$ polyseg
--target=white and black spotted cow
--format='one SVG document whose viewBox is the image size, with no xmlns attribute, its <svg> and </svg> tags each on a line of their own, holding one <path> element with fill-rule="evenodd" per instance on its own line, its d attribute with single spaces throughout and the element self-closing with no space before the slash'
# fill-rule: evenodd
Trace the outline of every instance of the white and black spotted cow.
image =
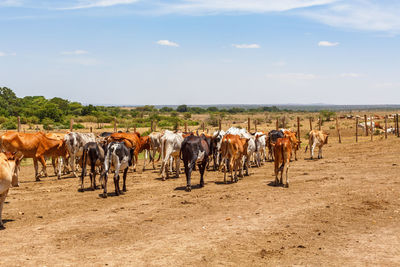
<svg viewBox="0 0 400 267">
<path fill-rule="evenodd" d="M 83 153 L 83 148 L 86 143 L 91 142 L 96 142 L 94 133 L 84 133 L 70 132 L 64 136 L 64 140 L 66 144 L 70 157 L 70 165 L 72 169 L 74 176 L 77 177 L 76 168 L 75 164 L 77 159 L 81 157 Z"/>
<path fill-rule="evenodd" d="M 114 170 L 114 177 L 115 193 L 117 196 L 121 194 L 121 191 L 119 185 L 119 171 L 123 169 L 123 192 L 126 192 L 126 179 L 127 173 L 129 166 L 132 166 L 132 162 L 134 150 L 129 148 L 122 142 L 112 142 L 108 144 L 106 150 L 104 164 L 104 171 L 102 175 L 104 177 L 104 181 L 103 188 L 104 186 L 103 197 L 106 198 L 107 196 L 107 187 L 108 173 L 112 166 Z"/>
<path fill-rule="evenodd" d="M 96 173 L 95 166 L 99 166 L 102 171 L 104 163 L 105 157 L 105 152 L 104 152 L 106 145 L 105 143 L 88 142 L 83 149 L 82 163 L 81 182 L 81 186 L 79 191 L 84 191 L 84 176 L 86 175 L 86 171 L 87 165 L 90 165 L 90 174 L 89 172 L 91 183 L 91 189 L 94 190 L 96 189 Z"/>
</svg>

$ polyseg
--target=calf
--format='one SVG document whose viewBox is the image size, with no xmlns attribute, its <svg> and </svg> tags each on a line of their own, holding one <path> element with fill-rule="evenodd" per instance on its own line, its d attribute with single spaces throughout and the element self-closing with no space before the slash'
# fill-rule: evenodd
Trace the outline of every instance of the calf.
<svg viewBox="0 0 400 267">
<path fill-rule="evenodd" d="M 318 154 L 318 159 L 322 158 L 322 146 L 328 143 L 328 140 L 329 134 L 322 131 L 316 130 L 311 130 L 309 133 L 309 140 L 310 154 L 310 158 L 313 159 L 314 154 L 314 150 L 317 145 L 319 149 Z M 305 150 L 306 153 L 308 147 L 308 145 Z"/>
<path fill-rule="evenodd" d="M 210 154 L 210 140 L 206 136 L 202 134 L 199 138 L 199 136 L 191 135 L 185 138 L 181 145 L 180 156 L 184 163 L 186 178 L 187 182 L 186 191 L 191 191 L 191 173 L 197 162 L 199 168 L 200 174 L 200 187 L 204 187 L 204 173 L 208 162 L 208 158 Z"/>
<path fill-rule="evenodd" d="M 104 163 L 105 155 L 104 149 L 101 144 L 99 144 L 95 142 L 90 142 L 86 144 L 85 145 L 83 149 L 82 162 L 81 185 L 80 191 L 84 191 L 84 177 L 86 174 L 86 169 L 88 164 L 90 164 L 91 169 L 89 174 L 91 182 L 91 189 L 94 190 L 96 189 L 96 172 L 95 167 L 98 166 L 102 167 Z"/>
<path fill-rule="evenodd" d="M 22 158 L 21 154 L 17 154 L 13 153 L 8 152 L 4 153 L 0 153 L 0 229 L 5 229 L 2 220 L 2 213 L 3 205 L 7 196 L 10 186 L 18 187 L 18 174 L 19 164 Z"/>
<path fill-rule="evenodd" d="M 301 141 L 298 140 L 295 133 L 289 130 L 283 129 L 281 130 L 283 133 L 285 138 L 289 138 L 290 141 L 292 145 L 292 151 L 293 151 L 295 155 L 295 159 L 297 162 L 297 151 L 298 151 L 300 147 Z"/>
<path fill-rule="evenodd" d="M 266 152 L 266 144 L 267 138 L 265 134 L 261 132 L 257 132 L 255 135 L 256 156 L 256 163 L 258 167 L 261 167 L 261 162 L 264 161 L 265 161 L 267 155 Z"/>
<path fill-rule="evenodd" d="M 274 156 L 275 178 L 275 184 L 276 186 L 280 184 L 283 185 L 283 173 L 285 173 L 286 177 L 286 183 L 283 187 L 289 187 L 288 171 L 289 167 L 292 149 L 292 145 L 290 139 L 288 138 L 279 138 L 276 142 L 274 148 Z M 279 172 L 281 172 L 281 174 L 280 179 L 278 179 Z"/>
<path fill-rule="evenodd" d="M 107 196 L 107 187 L 108 173 L 111 167 L 115 168 L 114 169 L 114 179 L 115 193 L 117 196 L 122 193 L 119 186 L 119 171 L 123 169 L 123 192 L 126 192 L 126 178 L 128 169 L 132 164 L 134 150 L 129 148 L 122 142 L 112 142 L 107 145 L 106 154 L 104 162 L 104 171 L 102 175 L 104 177 L 104 181 L 103 188 L 104 186 L 103 197 L 106 198 Z"/>
</svg>

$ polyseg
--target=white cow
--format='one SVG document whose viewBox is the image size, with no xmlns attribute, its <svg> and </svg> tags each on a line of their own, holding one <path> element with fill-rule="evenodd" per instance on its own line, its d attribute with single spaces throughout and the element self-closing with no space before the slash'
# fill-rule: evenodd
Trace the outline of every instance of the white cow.
<svg viewBox="0 0 400 267">
<path fill-rule="evenodd" d="M 318 154 L 318 159 L 322 158 L 322 149 L 323 145 L 328 143 L 328 140 L 329 134 L 322 131 L 316 130 L 311 130 L 309 133 L 309 138 L 310 154 L 310 158 L 313 159 L 314 155 L 314 150 L 317 145 L 319 149 Z M 306 152 L 308 147 L 307 145 L 305 152 Z"/>
<path fill-rule="evenodd" d="M 267 156 L 266 147 L 267 137 L 264 133 L 260 132 L 257 132 L 255 135 L 256 154 L 256 162 L 258 167 L 262 166 L 261 165 L 261 162 L 265 160 Z"/>
<path fill-rule="evenodd" d="M 83 148 L 86 143 L 91 142 L 96 142 L 96 138 L 94 134 L 92 133 L 84 133 L 70 132 L 64 136 L 64 140 L 67 146 L 68 151 L 70 156 L 70 165 L 73 173 L 75 177 L 78 177 L 76 172 L 76 168 L 75 163 L 76 163 L 76 159 L 81 157 L 83 153 Z"/>
<path fill-rule="evenodd" d="M 157 132 L 153 132 L 149 134 L 150 142 L 150 152 L 149 150 L 150 158 L 150 163 L 152 160 L 153 164 L 153 169 L 155 169 L 155 156 L 158 151 L 159 155 L 157 162 L 159 159 L 160 161 L 161 153 L 161 137 L 164 135 L 161 133 Z M 147 154 L 147 149 L 146 152 Z"/>
<path fill-rule="evenodd" d="M 161 167 L 160 172 L 162 179 L 169 178 L 168 165 L 172 165 L 170 160 L 174 159 L 176 166 L 176 176 L 179 177 L 180 171 L 180 153 L 181 145 L 183 141 L 182 133 L 175 133 L 171 131 L 166 130 L 161 138 L 161 147 L 162 163 Z"/>
</svg>

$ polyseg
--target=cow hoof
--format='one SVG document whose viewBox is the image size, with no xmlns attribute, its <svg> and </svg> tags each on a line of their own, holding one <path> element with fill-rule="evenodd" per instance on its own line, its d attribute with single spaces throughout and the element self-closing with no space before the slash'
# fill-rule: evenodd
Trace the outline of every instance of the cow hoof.
<svg viewBox="0 0 400 267">
<path fill-rule="evenodd" d="M 187 192 L 191 192 L 191 187 L 189 186 L 187 186 L 185 190 Z"/>
<path fill-rule="evenodd" d="M 83 188 L 79 188 L 78 191 L 79 192 L 84 192 L 84 189 Z"/>
<path fill-rule="evenodd" d="M 200 186 L 201 188 L 204 187 L 204 183 L 200 183 Z"/>
<path fill-rule="evenodd" d="M 285 184 L 284 186 L 285 188 L 289 188 L 289 184 Z"/>
<path fill-rule="evenodd" d="M 100 196 L 103 198 L 107 198 L 107 193 L 104 193 Z"/>
<path fill-rule="evenodd" d="M 163 181 L 165 181 L 167 179 L 163 177 L 162 180 Z"/>
<path fill-rule="evenodd" d="M 123 192 L 127 192 L 127 189 L 123 189 Z"/>
<path fill-rule="evenodd" d="M 4 230 L 5 228 L 3 224 L 0 224 L 0 230 Z"/>
<path fill-rule="evenodd" d="M 41 181 L 41 179 L 37 177 L 35 181 L 37 182 Z"/>
</svg>

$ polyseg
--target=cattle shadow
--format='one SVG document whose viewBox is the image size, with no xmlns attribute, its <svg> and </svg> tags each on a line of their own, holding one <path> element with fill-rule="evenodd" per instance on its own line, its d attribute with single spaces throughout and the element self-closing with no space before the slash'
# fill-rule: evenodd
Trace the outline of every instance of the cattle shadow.
<svg viewBox="0 0 400 267">
<path fill-rule="evenodd" d="M 102 189 L 102 188 L 98 186 L 94 189 L 90 188 L 91 187 L 81 189 L 80 187 L 77 191 L 82 193 L 85 192 L 91 191 L 91 192 Z"/>
<path fill-rule="evenodd" d="M 124 195 L 127 193 L 125 192 L 121 192 L 121 193 L 120 195 L 116 195 L 116 193 L 114 192 L 107 192 L 107 198 L 109 197 L 118 197 L 122 195 Z M 107 199 L 106 198 L 106 197 L 103 196 L 103 193 L 101 193 L 97 195 L 101 198 Z"/>
<path fill-rule="evenodd" d="M 283 189 L 284 185 L 285 184 L 280 184 L 276 185 L 275 182 L 276 181 L 272 181 L 267 184 L 267 185 L 271 187 L 278 187 L 276 188 L 282 187 Z"/>
<path fill-rule="evenodd" d="M 231 181 L 230 180 L 225 183 L 224 181 L 215 181 L 214 183 L 217 185 L 225 185 L 234 184 L 237 182 Z"/>
<path fill-rule="evenodd" d="M 154 178 L 154 180 L 163 181 L 172 180 L 178 179 L 182 177 L 181 175 L 180 177 L 174 176 L 170 176 L 169 178 L 165 178 L 165 180 L 163 180 L 163 178 L 162 177 L 158 177 Z"/>
<path fill-rule="evenodd" d="M 12 219 L 4 219 L 2 220 L 3 224 L 7 224 L 5 223 L 16 221 Z M 0 230 L 4 230 L 6 228 L 4 226 L 0 226 Z"/>
<path fill-rule="evenodd" d="M 178 187 L 177 187 L 173 190 L 178 191 L 184 191 L 186 190 L 186 186 L 180 186 Z M 204 186 L 202 187 L 198 184 L 194 185 L 192 185 L 191 188 L 192 190 L 197 189 L 205 188 L 204 187 Z"/>
</svg>

